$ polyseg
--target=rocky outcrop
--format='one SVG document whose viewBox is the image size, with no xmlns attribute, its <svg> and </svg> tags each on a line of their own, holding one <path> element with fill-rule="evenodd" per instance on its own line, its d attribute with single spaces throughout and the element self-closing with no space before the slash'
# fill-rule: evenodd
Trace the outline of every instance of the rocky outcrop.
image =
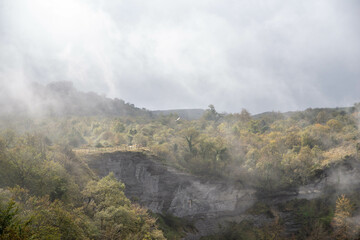
<svg viewBox="0 0 360 240">
<path fill-rule="evenodd" d="M 193 238 L 200 235 L 210 234 L 217 231 L 219 225 L 224 224 L 228 221 L 240 221 L 246 217 L 244 214 L 246 210 L 252 206 L 255 200 L 255 189 L 241 188 L 229 182 L 213 181 L 202 179 L 188 174 L 182 173 L 170 167 L 166 166 L 152 156 L 137 152 L 115 152 L 89 156 L 88 161 L 89 166 L 100 176 L 105 176 L 111 172 L 126 185 L 125 194 L 131 199 L 135 199 L 142 205 L 158 213 L 164 212 L 172 214 L 179 217 L 185 217 L 194 221 L 195 226 L 199 232 Z"/>
<path fill-rule="evenodd" d="M 158 213 L 168 213 L 191 220 L 198 231 L 197 233 L 189 233 L 185 239 L 197 239 L 203 235 L 208 235 L 219 231 L 220 227 L 230 222 L 240 222 L 245 219 L 260 225 L 273 220 L 265 215 L 250 215 L 247 210 L 251 208 L 255 202 L 261 201 L 275 209 L 277 205 L 295 199 L 312 199 L 321 197 L 325 193 L 331 191 L 338 193 L 358 191 L 360 187 L 360 163 L 353 159 L 345 162 L 341 165 L 330 167 L 313 183 L 299 188 L 285 191 L 261 194 L 250 188 L 241 187 L 231 182 L 217 181 L 208 180 L 183 173 L 171 167 L 167 166 L 155 157 L 138 152 L 116 152 L 87 156 L 88 164 L 100 177 L 105 176 L 111 172 L 126 185 L 125 193 L 130 199 L 138 201 L 142 205 Z M 295 220 L 295 215 L 290 212 L 279 212 L 278 214 L 285 222 L 285 234 L 291 236 L 301 228 Z"/>
</svg>

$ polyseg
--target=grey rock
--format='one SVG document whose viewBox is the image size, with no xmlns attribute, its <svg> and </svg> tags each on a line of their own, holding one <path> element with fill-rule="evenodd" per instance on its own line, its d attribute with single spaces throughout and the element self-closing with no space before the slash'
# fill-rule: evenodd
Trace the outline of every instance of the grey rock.
<svg viewBox="0 0 360 240">
<path fill-rule="evenodd" d="M 264 194 L 257 193 L 255 189 L 242 187 L 231 182 L 208 180 L 184 173 L 166 165 L 155 157 L 138 152 L 115 152 L 88 156 L 88 165 L 101 177 L 108 175 L 111 172 L 126 185 L 125 193 L 129 199 L 137 200 L 140 204 L 157 213 L 169 213 L 192 221 L 198 232 L 188 234 L 185 239 L 197 239 L 201 236 L 208 235 L 218 232 L 230 222 L 240 222 L 244 220 L 252 221 L 257 227 L 273 221 L 271 217 L 264 215 L 251 215 L 246 211 L 254 205 L 259 200 L 266 203 L 273 209 L 277 209 L 276 205 L 295 199 L 312 199 L 321 197 L 326 192 L 330 190 L 336 193 L 360 190 L 360 163 L 356 161 L 349 162 L 345 165 L 333 166 L 326 171 L 323 176 L 312 183 L 298 188 Z M 296 233 L 301 228 L 295 219 L 297 217 L 291 212 L 278 212 L 278 216 L 285 221 L 285 233 L 288 237 Z"/>
<path fill-rule="evenodd" d="M 105 176 L 111 172 L 126 185 L 125 194 L 131 199 L 138 199 L 139 203 L 144 206 L 157 213 L 169 213 L 179 217 L 184 217 L 193 221 L 199 233 L 189 235 L 186 239 L 196 239 L 201 235 L 205 235 L 217 232 L 221 226 L 231 221 L 235 221 L 239 222 L 246 217 L 242 215 L 254 204 L 256 198 L 254 189 L 244 188 L 240 188 L 232 183 L 227 182 L 206 180 L 184 173 L 163 164 L 153 156 L 149 156 L 138 152 L 115 152 L 89 156 L 88 161 L 89 166 L 101 177 Z"/>
</svg>

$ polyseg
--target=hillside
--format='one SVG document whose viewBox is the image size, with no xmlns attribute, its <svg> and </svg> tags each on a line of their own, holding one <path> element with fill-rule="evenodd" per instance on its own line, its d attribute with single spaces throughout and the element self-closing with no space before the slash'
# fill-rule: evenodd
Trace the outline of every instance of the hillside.
<svg viewBox="0 0 360 240">
<path fill-rule="evenodd" d="M 14 90 L 16 94 L 12 93 L 4 93 L 0 98 L 0 115 L 37 116 L 114 116 L 148 116 L 152 115 L 149 111 L 135 107 L 134 105 L 117 98 L 111 99 L 92 92 L 86 93 L 76 90 L 71 82 L 67 82 L 53 82 L 45 86 L 37 83 L 34 83 L 29 86 L 25 92 L 18 92 Z"/>
<path fill-rule="evenodd" d="M 360 169 L 360 137 L 359 124 L 360 104 L 347 108 L 333 108 L 312 109 L 284 114 L 275 112 L 252 116 L 246 110 L 233 114 L 219 114 L 212 104 L 198 119 L 188 120 L 175 114 L 161 114 L 157 116 L 119 100 L 112 100 L 95 94 L 78 92 L 69 83 L 55 83 L 44 87 L 36 85 L 36 99 L 43 100 L 35 108 L 12 116 L 7 114 L 0 117 L 0 208 L 1 239 L 47 239 L 52 235 L 56 239 L 178 239 L 186 237 L 190 239 L 247 239 L 287 239 L 358 239 L 360 227 L 357 220 L 360 215 L 359 175 Z M 11 103 L 15 106 L 12 111 L 24 106 Z"/>
</svg>

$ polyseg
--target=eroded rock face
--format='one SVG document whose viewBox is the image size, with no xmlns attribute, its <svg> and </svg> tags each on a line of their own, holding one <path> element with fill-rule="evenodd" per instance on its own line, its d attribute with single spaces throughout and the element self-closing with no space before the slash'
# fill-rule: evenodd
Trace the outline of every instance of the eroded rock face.
<svg viewBox="0 0 360 240">
<path fill-rule="evenodd" d="M 141 205 L 145 206 L 155 212 L 167 212 L 179 217 L 186 217 L 191 219 L 195 219 L 195 227 L 197 227 L 200 233 L 208 234 L 216 231 L 218 223 L 226 220 L 224 219 L 235 221 L 243 219 L 240 215 L 253 205 L 255 198 L 255 190 L 251 189 L 240 188 L 231 183 L 218 181 L 216 182 L 208 181 L 180 172 L 157 161 L 152 157 L 141 153 L 133 152 L 116 152 L 114 153 L 106 153 L 88 157 L 88 163 L 91 168 L 102 177 L 105 176 L 111 172 L 126 185 L 125 193 L 129 198 L 138 200 Z"/>
<path fill-rule="evenodd" d="M 330 190 L 337 193 L 350 192 L 360 189 L 360 163 L 356 161 L 349 161 L 342 165 L 331 167 L 315 182 L 295 189 L 259 195 L 254 189 L 240 187 L 230 182 L 205 180 L 188 174 L 183 173 L 165 165 L 154 157 L 137 152 L 113 152 L 87 156 L 89 166 L 101 177 L 106 176 L 111 172 L 126 185 L 125 193 L 131 200 L 136 200 L 142 205 L 157 213 L 170 213 L 176 216 L 193 220 L 194 224 L 199 232 L 187 235 L 186 239 L 197 239 L 203 235 L 209 235 L 219 231 L 221 225 L 225 225 L 229 222 L 240 222 L 245 219 L 260 225 L 265 224 L 272 220 L 263 215 L 250 215 L 247 211 L 257 201 L 265 202 L 275 210 L 278 204 L 295 199 L 311 199 L 318 198 Z M 285 221 L 285 234 L 290 236 L 298 231 L 300 227 L 294 220 L 296 216 L 290 212 L 283 213 L 279 212 L 279 216 Z"/>
<path fill-rule="evenodd" d="M 345 194 L 351 193 L 360 190 L 360 162 L 355 159 L 347 159 L 341 164 L 333 166 L 328 169 L 324 172 L 323 177 L 318 179 L 314 182 L 304 186 L 300 186 L 297 194 L 296 198 L 312 199 L 321 197 L 325 192 L 333 192 L 338 194 L 336 195 Z"/>
</svg>

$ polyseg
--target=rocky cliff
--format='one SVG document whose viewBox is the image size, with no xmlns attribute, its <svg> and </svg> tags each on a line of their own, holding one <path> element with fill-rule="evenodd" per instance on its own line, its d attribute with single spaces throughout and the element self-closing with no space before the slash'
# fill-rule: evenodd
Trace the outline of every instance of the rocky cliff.
<svg viewBox="0 0 360 240">
<path fill-rule="evenodd" d="M 220 224 L 229 221 L 234 221 L 244 219 L 242 215 L 247 209 L 253 205 L 255 197 L 255 189 L 240 188 L 231 183 L 207 181 L 178 171 L 170 167 L 166 166 L 151 156 L 136 152 L 115 152 L 89 156 L 88 161 L 89 166 L 100 176 L 104 176 L 111 172 L 126 185 L 125 193 L 129 198 L 138 200 L 140 204 L 146 206 L 154 212 L 164 212 L 194 220 L 195 226 L 199 232 L 195 235 L 205 235 L 216 231 Z"/>
<path fill-rule="evenodd" d="M 131 199 L 136 200 L 142 205 L 158 213 L 168 213 L 193 221 L 198 232 L 188 234 L 186 239 L 197 239 L 201 236 L 211 234 L 218 231 L 221 227 L 229 222 L 239 222 L 246 219 L 261 225 L 271 220 L 267 215 L 250 215 L 248 210 L 259 200 L 266 202 L 276 210 L 276 205 L 295 199 L 312 199 L 320 197 L 324 192 L 329 190 L 341 192 L 358 190 L 360 186 L 360 164 L 353 162 L 331 168 L 315 183 L 300 187 L 299 189 L 280 192 L 259 196 L 255 189 L 242 187 L 230 182 L 207 180 L 180 172 L 171 167 L 167 166 L 155 157 L 138 152 L 115 152 L 87 156 L 89 166 L 100 176 L 105 176 L 111 172 L 126 185 L 125 193 Z M 285 225 L 287 234 L 294 234 L 299 228 L 291 212 L 282 213 L 278 213 L 283 219 L 287 219 Z"/>
</svg>

